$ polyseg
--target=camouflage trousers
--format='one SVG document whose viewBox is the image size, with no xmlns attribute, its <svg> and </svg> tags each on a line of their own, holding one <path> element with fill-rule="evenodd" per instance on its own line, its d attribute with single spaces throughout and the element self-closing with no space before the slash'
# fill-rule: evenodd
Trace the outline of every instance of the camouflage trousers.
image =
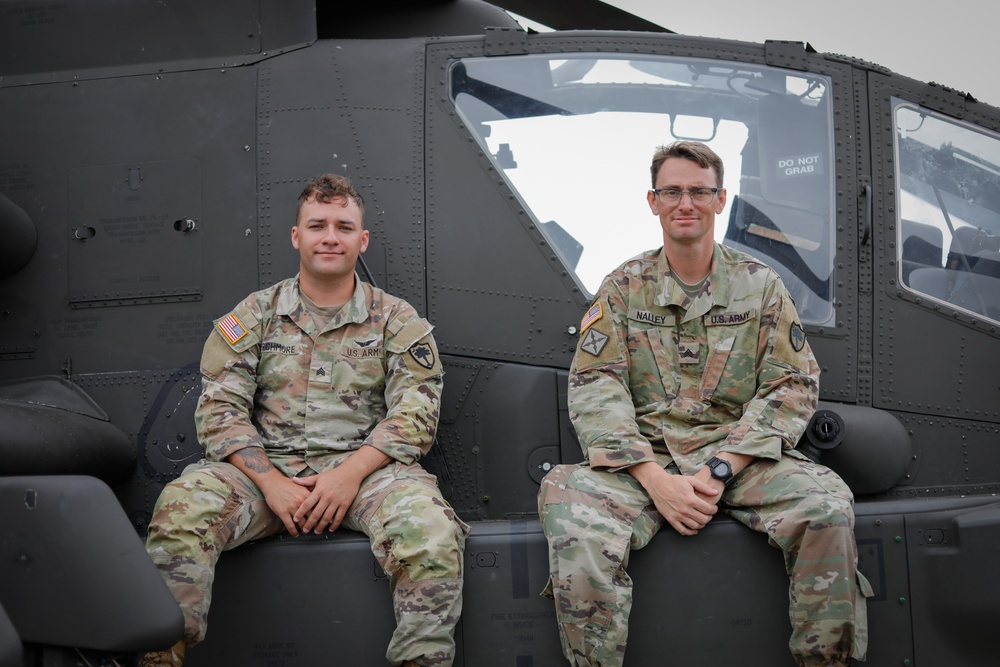
<svg viewBox="0 0 1000 667">
<path fill-rule="evenodd" d="M 782 550 L 790 582 L 791 652 L 800 666 L 846 664 L 849 657 L 863 661 L 867 650 L 867 600 L 872 588 L 858 570 L 851 491 L 836 473 L 818 464 L 785 456 L 778 461 L 758 460 L 739 474 L 724 494 L 719 509 L 756 531 L 767 533 L 770 543 Z M 550 582 L 564 655 L 576 667 L 621 666 L 624 659 L 632 597 L 632 582 L 626 570 L 630 550 L 645 547 L 665 523 L 643 488 L 628 472 L 615 473 L 591 469 L 585 464 L 556 466 L 542 481 L 539 497 L 540 519 L 549 544 Z"/>
<path fill-rule="evenodd" d="M 397 626 L 385 655 L 394 666 L 412 660 L 421 665 L 446 666 L 453 664 L 455 651 L 454 630 L 462 609 L 463 553 L 468 527 L 442 498 L 434 477 L 418 465 L 390 464 L 367 477 L 340 527 L 368 534 L 374 556 L 388 576 Z M 282 521 L 271 511 L 257 485 L 231 464 L 201 461 L 186 468 L 182 476 L 165 486 L 156 504 L 145 546 L 180 606 L 185 620 L 185 639 L 189 646 L 205 639 L 215 568 L 222 551 L 284 531 Z"/>
</svg>

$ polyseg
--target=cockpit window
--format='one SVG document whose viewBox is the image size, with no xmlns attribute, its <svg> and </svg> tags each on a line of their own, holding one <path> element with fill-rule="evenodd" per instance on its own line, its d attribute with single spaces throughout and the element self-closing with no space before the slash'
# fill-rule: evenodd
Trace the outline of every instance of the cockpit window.
<svg viewBox="0 0 1000 667">
<path fill-rule="evenodd" d="M 796 301 L 802 320 L 820 326 L 834 321 L 833 131 L 829 80 L 824 76 L 761 66 L 688 58 L 561 54 L 467 59 L 454 62 L 450 72 L 451 92 L 459 114 L 476 135 L 584 290 L 594 294 L 604 276 L 626 259 L 662 244 L 662 232 L 646 201 L 651 157 L 658 146 L 684 139 L 705 142 L 723 158 L 728 202 L 716 222 L 716 240 L 760 258 L 779 273 Z"/>
<path fill-rule="evenodd" d="M 940 303 L 954 306 L 970 314 L 1000 321 L 1000 137 L 895 98 L 894 113 L 899 190 L 897 235 L 898 281 L 910 290 Z"/>
</svg>

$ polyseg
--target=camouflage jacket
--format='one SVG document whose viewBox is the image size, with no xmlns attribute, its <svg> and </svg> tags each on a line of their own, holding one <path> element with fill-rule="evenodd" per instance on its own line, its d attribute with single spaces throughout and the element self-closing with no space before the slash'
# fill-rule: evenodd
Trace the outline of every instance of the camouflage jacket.
<svg viewBox="0 0 1000 667">
<path fill-rule="evenodd" d="M 399 462 L 412 463 L 428 451 L 434 439 L 438 420 L 443 373 L 429 324 L 407 303 L 357 279 L 354 294 L 322 331 L 318 331 L 300 296 L 297 276 L 250 295 L 225 317 L 219 319 L 204 348 L 201 366 L 204 384 L 195 415 L 198 436 L 210 460 L 222 461 L 240 448 L 262 446 L 274 464 L 288 475 L 296 475 L 307 467 L 322 473 L 346 452 L 370 444 Z"/>
<path fill-rule="evenodd" d="M 691 474 L 718 452 L 726 451 L 773 459 L 793 449 L 817 406 L 819 369 L 806 340 L 792 300 L 775 272 L 750 256 L 716 244 L 711 275 L 694 298 L 689 298 L 671 274 L 663 248 L 646 252 L 626 262 L 606 277 L 581 324 L 580 338 L 571 369 L 568 397 L 570 416 L 591 467 L 619 470 L 644 461 L 658 461 L 663 467 L 675 462 L 682 473 Z"/>
</svg>

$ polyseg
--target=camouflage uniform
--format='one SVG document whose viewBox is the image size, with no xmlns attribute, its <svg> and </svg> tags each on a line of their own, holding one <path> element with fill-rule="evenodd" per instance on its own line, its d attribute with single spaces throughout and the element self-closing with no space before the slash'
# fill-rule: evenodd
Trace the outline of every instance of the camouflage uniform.
<svg viewBox="0 0 1000 667">
<path fill-rule="evenodd" d="M 626 567 L 629 550 L 644 547 L 665 522 L 627 467 L 650 460 L 676 474 L 693 474 L 719 452 L 732 452 L 757 458 L 725 489 L 719 508 L 749 527 L 768 534 L 771 542 L 782 549 L 790 579 L 791 652 L 803 666 L 864 658 L 867 646 L 866 597 L 872 590 L 858 570 L 851 491 L 837 475 L 793 449 L 817 405 L 819 370 L 798 321 L 792 300 L 774 271 L 747 255 L 716 245 L 710 277 L 692 298 L 672 277 L 663 249 L 647 252 L 623 264 L 606 278 L 582 322 L 580 340 L 571 371 L 568 396 L 570 415 L 588 461 L 580 465 L 556 467 L 542 482 L 538 507 L 549 544 L 551 582 L 564 653 L 573 665 L 622 665 L 632 593 Z"/>
<path fill-rule="evenodd" d="M 320 332 L 301 299 L 297 279 L 289 279 L 249 296 L 216 325 L 205 346 L 202 360 L 203 390 L 194 419 L 208 459 L 191 466 L 164 489 L 155 507 L 146 546 L 184 612 L 186 642 L 193 645 L 205 637 L 215 565 L 222 551 L 285 530 L 255 484 L 225 458 L 245 447 L 262 447 L 275 466 L 289 477 L 312 475 L 335 467 L 363 445 L 374 446 L 393 460 L 366 478 L 342 525 L 370 536 L 374 555 L 388 575 L 397 622 L 386 656 L 394 666 L 413 659 L 424 665 L 451 665 L 454 658 L 454 629 L 462 607 L 462 555 L 467 528 L 441 496 L 434 478 L 416 462 L 434 442 L 443 374 L 430 326 L 409 304 L 356 279 L 355 294 Z"/>
</svg>

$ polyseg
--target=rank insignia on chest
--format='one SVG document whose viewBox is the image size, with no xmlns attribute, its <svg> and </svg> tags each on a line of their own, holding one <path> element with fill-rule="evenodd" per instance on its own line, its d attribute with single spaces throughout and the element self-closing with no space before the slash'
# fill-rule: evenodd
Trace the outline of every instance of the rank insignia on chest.
<svg viewBox="0 0 1000 667">
<path fill-rule="evenodd" d="M 580 349 L 594 356 L 599 356 L 602 351 L 609 340 L 609 336 L 592 329 L 585 334 L 580 346 Z"/>
<path fill-rule="evenodd" d="M 217 323 L 217 328 L 226 340 L 232 345 L 236 343 L 247 335 L 247 329 L 235 314 L 231 313 Z"/>
<path fill-rule="evenodd" d="M 802 327 L 798 322 L 793 322 L 790 327 L 790 342 L 793 348 L 796 352 L 800 352 L 804 348 L 806 340 L 806 334 Z"/>
<path fill-rule="evenodd" d="M 597 302 L 586 313 L 581 321 L 580 326 L 581 333 L 586 332 L 588 328 L 603 317 L 603 310 L 601 302 Z"/>
<path fill-rule="evenodd" d="M 310 382 L 316 383 L 322 385 L 329 385 L 333 379 L 333 362 L 321 362 L 314 359 L 310 369 Z"/>
<path fill-rule="evenodd" d="M 682 365 L 695 365 L 700 363 L 700 341 L 686 338 L 678 341 L 678 362 Z"/>
</svg>

